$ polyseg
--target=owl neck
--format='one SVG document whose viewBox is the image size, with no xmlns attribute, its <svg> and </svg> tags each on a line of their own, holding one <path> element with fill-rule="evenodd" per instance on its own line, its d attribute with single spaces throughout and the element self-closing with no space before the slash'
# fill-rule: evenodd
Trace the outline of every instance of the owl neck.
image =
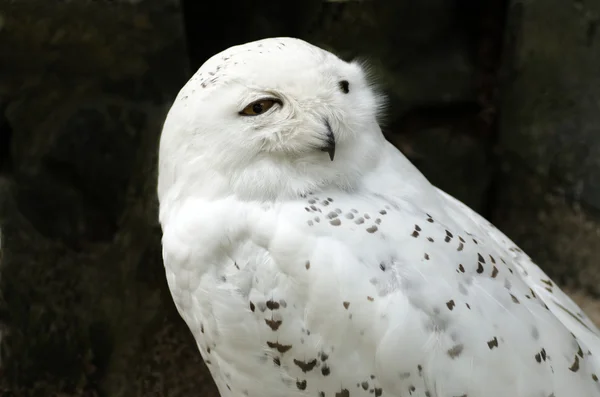
<svg viewBox="0 0 600 397">
<path fill-rule="evenodd" d="M 237 164 L 229 166 L 230 162 L 215 163 L 214 157 L 209 158 L 195 157 L 193 163 L 177 164 L 170 164 L 166 161 L 160 165 L 159 184 L 160 217 L 162 223 L 168 220 L 169 214 L 190 198 L 211 201 L 233 197 L 241 201 L 271 202 L 294 199 L 307 193 L 323 190 L 359 191 L 367 186 L 375 191 L 385 189 L 390 185 L 406 182 L 398 173 L 389 174 L 390 170 L 402 171 L 403 156 L 382 137 L 380 141 L 370 142 L 363 145 L 352 145 L 352 148 L 339 148 L 334 161 L 330 161 L 326 153 L 317 153 L 315 157 L 301 161 L 292 161 L 271 156 L 266 156 L 244 166 Z M 411 164 L 406 160 L 406 169 L 410 170 Z M 173 156 L 178 160 L 182 157 Z"/>
</svg>

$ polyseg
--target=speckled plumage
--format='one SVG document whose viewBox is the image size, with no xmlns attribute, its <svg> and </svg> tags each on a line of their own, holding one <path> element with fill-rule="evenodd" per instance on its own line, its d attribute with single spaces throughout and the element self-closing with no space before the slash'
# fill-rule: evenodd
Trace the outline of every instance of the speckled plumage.
<svg viewBox="0 0 600 397">
<path fill-rule="evenodd" d="M 192 332 L 222 396 L 274 397 L 285 396 L 344 397 L 563 397 L 600 395 L 600 333 L 583 312 L 508 238 L 468 207 L 432 186 L 402 154 L 383 138 L 376 119 L 380 100 L 369 85 L 363 68 L 297 39 L 277 37 L 230 48 L 207 61 L 181 91 L 166 120 L 161 139 L 158 188 L 166 275 L 176 306 Z M 238 114 L 250 102 L 267 97 L 280 101 L 273 108 L 255 117 Z M 335 139 L 335 160 L 321 150 L 330 129 Z"/>
</svg>

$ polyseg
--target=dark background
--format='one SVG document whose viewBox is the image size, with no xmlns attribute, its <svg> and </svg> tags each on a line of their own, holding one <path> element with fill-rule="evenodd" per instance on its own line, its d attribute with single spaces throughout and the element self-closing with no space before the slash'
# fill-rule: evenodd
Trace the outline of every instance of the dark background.
<svg viewBox="0 0 600 397">
<path fill-rule="evenodd" d="M 174 309 L 164 278 L 155 192 L 157 147 L 162 120 L 181 85 L 209 56 L 230 46 L 269 36 L 297 36 L 335 52 L 343 58 L 367 58 L 390 100 L 384 132 L 435 184 L 472 206 L 508 234 L 556 280 L 592 310 L 600 291 L 600 69 L 600 0 L 423 0 L 303 1 L 95 0 L 0 0 L 0 220 L 1 230 L 0 325 L 0 396 L 217 396 L 189 332 Z"/>
</svg>

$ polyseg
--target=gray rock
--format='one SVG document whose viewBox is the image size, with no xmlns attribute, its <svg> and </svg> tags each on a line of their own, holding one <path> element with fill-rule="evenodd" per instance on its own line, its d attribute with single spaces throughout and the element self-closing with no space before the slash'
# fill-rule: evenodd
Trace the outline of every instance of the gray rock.
<svg viewBox="0 0 600 397">
<path fill-rule="evenodd" d="M 168 107 L 189 74 L 179 7 L 174 1 L 145 0 L 134 6 L 121 2 L 3 2 L 0 8 L 2 18 L 0 98 L 8 105 L 2 109 L 8 126 L 1 125 L 3 138 L 8 127 L 12 130 L 9 150 L 1 152 L 10 156 L 10 169 L 0 165 L 0 223 L 2 227 L 2 263 L 0 319 L 2 325 L 0 395 L 122 396 L 145 395 L 191 396 L 193 390 L 216 396 L 215 389 L 185 324 L 177 314 L 166 285 L 162 263 L 155 188 L 156 155 L 159 133 Z"/>
<path fill-rule="evenodd" d="M 497 181 L 496 211 L 494 217 L 495 223 L 525 249 L 551 276 L 564 283 L 571 283 L 589 290 L 596 294 L 600 293 L 600 277 L 598 273 L 600 214 L 600 113 L 597 108 L 600 101 L 600 74 L 597 67 L 600 63 L 600 40 L 597 36 L 600 6 L 597 2 L 562 2 L 557 0 L 533 1 L 514 1 L 510 5 L 508 24 L 505 79 L 506 84 L 502 102 L 500 143 L 502 150 L 502 172 Z"/>
</svg>

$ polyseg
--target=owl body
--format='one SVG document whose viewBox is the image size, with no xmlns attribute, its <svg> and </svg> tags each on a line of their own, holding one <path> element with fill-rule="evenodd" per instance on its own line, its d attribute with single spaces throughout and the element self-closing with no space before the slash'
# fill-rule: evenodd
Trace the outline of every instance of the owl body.
<svg viewBox="0 0 600 397">
<path fill-rule="evenodd" d="M 512 241 L 468 207 L 431 185 L 409 161 L 382 136 L 374 117 L 376 101 L 362 80 L 361 71 L 316 48 L 296 39 L 270 39 L 231 49 L 217 58 L 237 59 L 260 76 L 254 65 L 275 57 L 278 62 L 292 57 L 314 62 L 315 75 L 304 76 L 320 87 L 313 88 L 277 80 L 262 88 L 271 77 L 223 78 L 224 82 L 193 79 L 182 91 L 165 125 L 161 146 L 159 192 L 166 276 L 175 304 L 192 333 L 222 396 L 270 397 L 289 396 L 547 397 L 600 395 L 599 332 L 589 319 Z M 208 99 L 233 93 L 236 115 L 216 107 L 217 116 L 195 114 Z M 227 139 L 239 138 L 238 128 L 249 138 L 243 145 Z M 254 111 L 257 101 L 276 110 Z M 208 93 L 190 101 L 206 82 Z M 344 102 L 355 89 L 364 96 Z M 245 58 L 247 47 L 261 53 Z M 221 118 L 223 127 L 219 134 L 213 132 Z M 214 60 L 207 62 L 209 70 L 214 70 Z M 246 119 L 247 109 L 257 114 Z M 330 84 L 329 92 L 319 86 Z M 243 94 L 259 90 L 259 95 Z"/>
</svg>

